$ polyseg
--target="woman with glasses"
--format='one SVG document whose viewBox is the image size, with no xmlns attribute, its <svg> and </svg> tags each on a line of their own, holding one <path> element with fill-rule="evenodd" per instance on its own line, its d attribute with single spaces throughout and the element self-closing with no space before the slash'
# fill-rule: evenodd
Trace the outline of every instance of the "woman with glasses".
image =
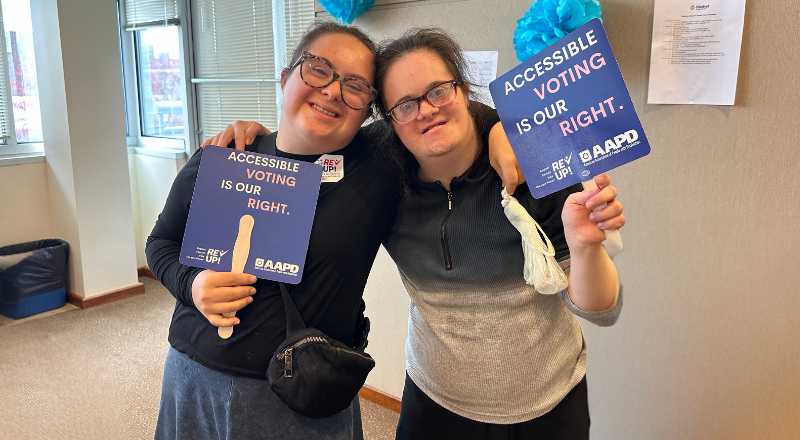
<svg viewBox="0 0 800 440">
<path fill-rule="evenodd" d="M 376 46 L 358 29 L 329 22 L 314 24 L 301 39 L 288 67 L 282 71 L 280 82 L 284 97 L 278 131 L 257 139 L 248 151 L 273 152 L 281 157 L 312 162 L 330 155 L 344 162 L 342 172 L 322 182 L 301 283 L 287 287 L 305 323 L 350 346 L 362 349 L 366 344 L 367 324 L 362 295 L 374 258 L 393 221 L 399 201 L 398 172 L 376 157 L 374 135 L 360 127 L 370 114 L 376 91 L 371 85 L 374 78 Z M 288 409 L 271 390 L 265 375 L 271 357 L 286 335 L 286 322 L 279 284 L 246 274 L 204 270 L 179 264 L 180 249 L 202 149 L 198 151 L 178 174 L 146 246 L 149 268 L 177 299 L 169 334 L 170 347 L 164 370 L 156 439 L 363 439 L 358 399 L 355 395 L 351 406 L 335 416 L 322 419 L 308 419 Z M 224 340 L 217 332 L 222 327 L 233 327 L 232 335 Z M 481 131 L 486 133 L 497 120 L 495 116 Z"/>
<path fill-rule="evenodd" d="M 583 191 L 579 184 L 537 200 L 524 188 L 516 192 L 521 204 L 541 227 L 554 246 L 558 262 L 569 276 L 569 287 L 554 295 L 541 295 L 523 279 L 523 253 L 518 232 L 507 219 L 500 202 L 502 182 L 490 169 L 486 146 L 477 133 L 469 85 L 465 80 L 466 64 L 457 43 L 440 30 L 415 30 L 379 49 L 375 86 L 382 92 L 378 102 L 390 125 L 393 140 L 378 144 L 389 149 L 404 177 L 405 196 L 384 246 L 395 261 L 411 300 L 407 354 L 407 372 L 397 439 L 589 439 L 589 421 L 586 379 L 586 349 L 577 315 L 601 326 L 615 323 L 621 306 L 616 267 L 600 244 L 604 238 L 603 230 L 622 227 L 625 221 L 616 191 L 605 174 L 595 178 L 600 190 Z M 607 203 L 607 207 L 592 214 L 593 208 Z"/>
</svg>

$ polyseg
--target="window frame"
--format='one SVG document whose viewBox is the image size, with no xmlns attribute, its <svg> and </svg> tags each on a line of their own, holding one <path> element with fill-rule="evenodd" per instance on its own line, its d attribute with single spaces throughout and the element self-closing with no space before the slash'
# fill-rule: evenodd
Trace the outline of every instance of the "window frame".
<svg viewBox="0 0 800 440">
<path fill-rule="evenodd" d="M 4 138 L 0 137 L 0 160 L 26 158 L 33 156 L 44 156 L 44 141 L 24 142 L 19 142 L 16 135 L 16 130 L 10 76 L 7 82 L 2 85 L 4 89 L 2 93 L 10 99 L 10 104 L 9 109 L 11 114 L 9 119 L 8 130 L 9 135 Z M 10 75 L 6 56 L 7 51 L 4 22 L 2 8 L 0 6 L 0 53 L 4 57 L 0 64 L 0 68 L 5 69 L 5 75 Z M 38 71 L 37 73 L 37 90 L 38 88 Z"/>
<path fill-rule="evenodd" d="M 180 139 L 143 135 L 141 113 L 141 103 L 142 95 L 139 88 L 139 72 L 137 42 L 138 36 L 133 35 L 136 31 L 128 31 L 124 29 L 125 11 L 120 0 L 117 0 L 118 9 L 123 76 L 123 88 L 125 93 L 127 134 L 126 142 L 130 152 L 134 151 L 138 154 L 144 154 L 180 158 L 193 153 L 200 144 L 198 143 L 199 135 L 196 131 L 196 100 L 194 90 L 190 80 L 193 69 L 193 53 L 191 39 L 191 20 L 184 19 L 189 12 L 189 0 L 178 0 L 180 23 L 176 25 L 180 41 L 180 55 L 181 98 L 183 102 L 184 138 Z"/>
</svg>

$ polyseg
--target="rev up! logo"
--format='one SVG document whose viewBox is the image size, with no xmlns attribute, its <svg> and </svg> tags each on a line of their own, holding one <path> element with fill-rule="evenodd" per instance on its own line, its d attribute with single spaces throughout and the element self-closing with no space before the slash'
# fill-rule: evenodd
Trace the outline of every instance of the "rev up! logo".
<svg viewBox="0 0 800 440">
<path fill-rule="evenodd" d="M 211 263 L 219 264 L 222 258 L 229 250 L 221 250 L 210 248 L 208 248 L 205 257 L 205 261 Z"/>
</svg>

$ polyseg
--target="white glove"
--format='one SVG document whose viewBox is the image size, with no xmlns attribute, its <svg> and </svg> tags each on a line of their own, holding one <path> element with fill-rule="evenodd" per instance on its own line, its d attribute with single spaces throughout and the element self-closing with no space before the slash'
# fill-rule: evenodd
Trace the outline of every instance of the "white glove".
<svg viewBox="0 0 800 440">
<path fill-rule="evenodd" d="M 527 284 L 532 285 L 540 294 L 554 294 L 568 288 L 568 279 L 554 257 L 555 252 L 551 242 L 540 226 L 519 203 L 514 197 L 509 195 L 504 188 L 501 192 L 502 200 L 501 204 L 507 217 L 512 224 L 521 233 L 524 258 L 524 278 Z"/>
</svg>

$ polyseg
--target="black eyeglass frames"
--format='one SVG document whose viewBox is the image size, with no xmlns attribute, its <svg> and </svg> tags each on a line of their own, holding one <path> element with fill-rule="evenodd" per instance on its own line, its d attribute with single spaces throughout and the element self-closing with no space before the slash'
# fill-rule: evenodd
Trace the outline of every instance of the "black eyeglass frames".
<svg viewBox="0 0 800 440">
<path fill-rule="evenodd" d="M 335 81 L 339 81 L 342 99 L 345 104 L 352 109 L 359 110 L 365 108 L 376 98 L 378 94 L 377 90 L 363 80 L 357 78 L 341 77 L 333 68 L 328 61 L 320 57 L 305 51 L 301 56 L 289 69 L 294 69 L 299 63 L 301 79 L 308 85 L 315 88 L 324 88 L 331 84 Z"/>
</svg>

